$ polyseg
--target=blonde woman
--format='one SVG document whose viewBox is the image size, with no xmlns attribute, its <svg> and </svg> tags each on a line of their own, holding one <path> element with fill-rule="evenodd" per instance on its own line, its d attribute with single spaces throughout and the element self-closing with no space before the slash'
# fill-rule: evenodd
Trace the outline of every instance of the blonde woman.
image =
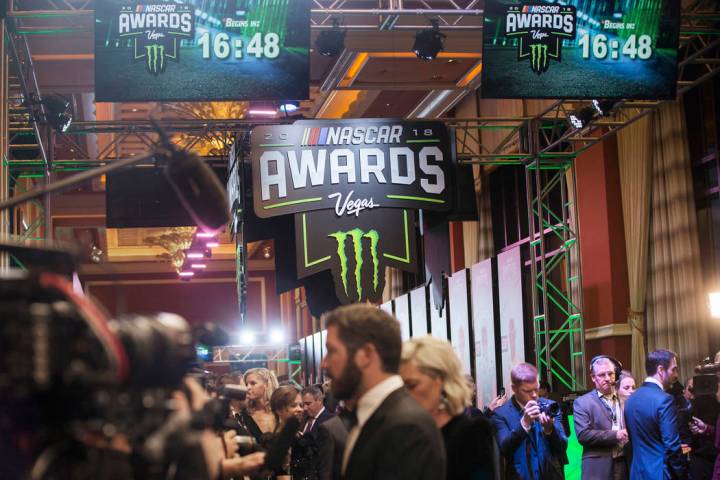
<svg viewBox="0 0 720 480">
<path fill-rule="evenodd" d="M 270 400 L 274 391 L 278 388 L 278 382 L 274 373 L 266 368 L 254 368 L 246 371 L 243 378 L 247 388 L 247 395 L 248 407 L 241 412 L 241 422 L 248 432 L 260 443 L 263 432 L 266 433 L 274 432 L 277 426 L 276 418 L 271 411 Z"/>
<path fill-rule="evenodd" d="M 488 421 L 483 417 L 471 419 L 464 415 L 464 410 L 471 402 L 471 392 L 463 375 L 460 362 L 449 342 L 428 336 L 408 340 L 403 346 L 400 369 L 400 374 L 410 395 L 432 416 L 443 435 L 447 456 L 447 473 L 446 478 L 459 480 L 493 478 L 493 438 L 492 429 Z"/>
</svg>

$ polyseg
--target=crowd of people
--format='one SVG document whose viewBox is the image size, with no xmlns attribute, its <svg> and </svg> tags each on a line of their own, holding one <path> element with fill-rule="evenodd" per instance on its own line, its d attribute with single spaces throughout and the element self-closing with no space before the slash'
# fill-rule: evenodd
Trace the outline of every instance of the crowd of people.
<svg viewBox="0 0 720 480">
<path fill-rule="evenodd" d="M 511 370 L 511 394 L 498 396 L 484 411 L 475 407 L 473 378 L 463 375 L 460 362 L 449 342 L 428 336 L 401 342 L 398 324 L 388 313 L 368 305 L 353 305 L 338 308 L 323 317 L 327 327 L 326 355 L 321 364 L 329 380 L 325 384 L 298 388 L 293 385 L 279 385 L 273 372 L 263 368 L 252 369 L 229 381 L 245 383 L 248 401 L 231 405 L 229 415 L 236 423 L 234 431 L 225 435 L 226 443 L 246 437 L 258 445 L 267 447 L 293 416 L 301 425 L 281 468 L 271 471 L 257 467 L 250 479 L 414 479 L 508 479 L 563 479 L 570 431 L 567 406 L 547 398 L 549 386 L 540 383 L 537 367 L 523 362 Z M 590 361 L 590 376 L 594 389 L 574 400 L 572 408 L 575 435 L 582 446 L 582 479 L 707 479 L 720 480 L 720 468 L 715 467 L 720 430 L 716 426 L 720 405 L 715 397 L 694 394 L 691 381 L 684 387 L 677 385 L 677 355 L 664 349 L 647 354 L 646 377 L 640 386 L 615 358 L 601 354 Z M 228 457 L 237 456 L 238 448 L 228 448 Z"/>
</svg>

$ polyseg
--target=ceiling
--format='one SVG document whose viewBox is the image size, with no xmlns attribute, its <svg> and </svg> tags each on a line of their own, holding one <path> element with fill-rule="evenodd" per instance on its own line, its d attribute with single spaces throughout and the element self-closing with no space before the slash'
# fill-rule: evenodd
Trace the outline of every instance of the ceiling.
<svg viewBox="0 0 720 480">
<path fill-rule="evenodd" d="M 301 105 L 299 113 L 308 118 L 415 117 L 435 118 L 445 113 L 468 92 L 478 87 L 481 67 L 481 16 L 465 14 L 483 7 L 479 0 L 377 1 L 339 0 L 333 1 L 313 0 L 310 64 L 310 95 Z M 76 122 L 113 121 L 130 122 L 147 120 L 151 114 L 160 118 L 242 118 L 247 115 L 248 103 L 94 103 L 94 33 L 93 0 L 16 0 L 13 18 L 18 32 L 27 40 L 40 92 L 63 94 L 73 99 Z M 76 243 L 86 255 L 81 271 L 87 278 L 128 276 L 173 277 L 172 266 L 158 258 L 162 248 L 147 245 L 144 239 L 159 232 L 152 229 L 105 229 L 104 178 L 84 189 L 59 196 L 52 206 L 53 232 L 56 238 Z M 81 137 L 56 136 L 55 159 L 72 159 L 83 156 L 90 159 L 119 158 L 142 155 L 148 151 L 155 139 L 152 134 L 131 133 L 123 135 L 105 133 Z M 422 61 L 410 52 L 417 31 L 429 27 L 431 18 L 436 19 L 447 36 L 444 50 L 433 62 Z M 235 250 L 229 235 L 224 235 L 208 266 L 209 274 L 235 277 Z M 321 56 L 313 46 L 318 35 L 338 22 L 346 31 L 345 50 L 336 57 Z M 252 269 L 271 269 L 275 248 L 267 242 L 258 242 L 247 249 Z M 216 153 L 225 139 L 204 140 L 193 144 L 193 150 L 205 155 Z M 90 254 L 93 248 L 101 251 L 100 262 L 92 261 Z"/>
</svg>

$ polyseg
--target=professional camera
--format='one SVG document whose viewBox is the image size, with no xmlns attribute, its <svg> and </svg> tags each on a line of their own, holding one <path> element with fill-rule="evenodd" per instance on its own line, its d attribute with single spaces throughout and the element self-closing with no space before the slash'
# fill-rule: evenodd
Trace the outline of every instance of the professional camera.
<svg viewBox="0 0 720 480">
<path fill-rule="evenodd" d="M 121 438 L 128 451 L 127 463 L 134 478 L 167 478 L 168 469 L 181 465 L 175 478 L 206 478 L 201 473 L 206 467 L 196 453 L 202 451 L 193 432 L 206 428 L 205 421 L 181 421 L 172 418 L 175 410 L 170 399 L 173 392 L 181 389 L 182 381 L 196 359 L 193 335 L 184 319 L 176 315 L 163 313 L 155 316 L 135 316 L 109 321 L 100 308 L 88 298 L 74 291 L 72 284 L 65 276 L 48 272 L 12 272 L 0 278 L 0 448 L 0 478 L 25 478 L 32 469 L 32 478 L 84 478 L 79 471 L 87 469 L 92 457 L 89 451 L 101 450 Z"/>
<path fill-rule="evenodd" d="M 694 370 L 696 374 L 693 378 L 693 386 L 692 391 L 695 396 L 704 395 L 716 395 L 718 388 L 718 372 L 720 372 L 720 350 L 715 356 L 714 361 L 711 361 L 709 357 L 705 358 L 701 364 L 696 366 Z"/>
<path fill-rule="evenodd" d="M 540 399 L 538 402 L 538 405 L 540 409 L 540 412 L 552 417 L 556 416 L 560 411 L 560 407 L 558 403 Z"/>
</svg>

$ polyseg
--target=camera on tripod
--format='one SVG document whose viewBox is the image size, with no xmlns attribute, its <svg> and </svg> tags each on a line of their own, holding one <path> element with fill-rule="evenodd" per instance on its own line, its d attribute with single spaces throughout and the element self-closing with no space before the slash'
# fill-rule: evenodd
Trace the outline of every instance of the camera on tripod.
<svg viewBox="0 0 720 480">
<path fill-rule="evenodd" d="M 715 356 L 712 362 L 709 357 L 705 358 L 702 363 L 694 368 L 696 374 L 693 378 L 693 382 L 692 391 L 694 395 L 716 395 L 718 391 L 718 372 L 720 372 L 720 350 Z"/>
</svg>

